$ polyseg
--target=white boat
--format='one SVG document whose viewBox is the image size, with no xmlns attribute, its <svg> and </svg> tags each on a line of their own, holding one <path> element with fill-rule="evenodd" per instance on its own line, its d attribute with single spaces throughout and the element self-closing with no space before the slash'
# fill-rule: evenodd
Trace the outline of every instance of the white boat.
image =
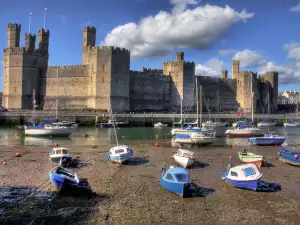
<svg viewBox="0 0 300 225">
<path fill-rule="evenodd" d="M 32 136 L 39 136 L 58 137 L 67 137 L 69 136 L 76 130 L 77 126 L 71 127 L 56 126 L 50 125 L 47 126 L 47 125 L 40 124 L 36 126 L 26 126 L 24 127 L 25 135 Z"/>
<path fill-rule="evenodd" d="M 109 152 L 106 156 L 106 159 L 110 160 L 110 161 L 118 163 L 122 163 L 126 161 L 133 155 L 133 151 L 126 145 L 119 145 L 116 129 L 115 123 L 113 122 L 117 121 L 113 118 L 112 117 L 112 124 L 114 129 L 116 141 L 117 146 L 111 148 Z M 111 116 L 113 117 L 112 108 L 111 110 Z M 111 103 L 110 104 L 111 106 Z"/>
<path fill-rule="evenodd" d="M 173 136 L 180 135 L 188 135 L 192 133 L 207 132 L 209 131 L 207 129 L 203 127 L 204 128 L 194 127 L 188 126 L 184 129 L 185 128 L 178 128 L 172 129 L 171 133 Z"/>
<path fill-rule="evenodd" d="M 285 128 L 286 127 L 299 127 L 300 126 L 300 122 L 293 121 L 289 121 L 283 124 Z"/>
<path fill-rule="evenodd" d="M 232 124 L 233 129 L 234 128 L 238 128 L 239 126 L 248 127 L 252 127 L 253 124 L 254 123 L 243 120 L 240 120 L 242 121 L 238 121 Z"/>
<path fill-rule="evenodd" d="M 227 136 L 232 137 L 257 137 L 264 136 L 264 133 L 258 128 L 236 128 L 234 129 L 228 129 L 225 133 Z"/>
<path fill-rule="evenodd" d="M 178 149 L 176 153 L 173 156 L 174 160 L 180 165 L 184 168 L 185 168 L 189 167 L 193 165 L 195 161 L 194 154 L 193 152 L 188 150 L 182 149 Z"/>
<path fill-rule="evenodd" d="M 175 143 L 184 144 L 196 144 L 198 145 L 211 144 L 215 142 L 215 133 L 207 133 L 201 132 L 199 133 L 192 133 L 188 135 L 179 135 L 175 136 Z"/>
<path fill-rule="evenodd" d="M 163 127 L 167 127 L 168 125 L 169 124 L 164 124 L 160 122 L 159 122 L 155 124 L 154 123 L 154 127 L 158 128 Z"/>
<path fill-rule="evenodd" d="M 67 127 L 76 126 L 76 123 L 71 121 L 60 121 L 58 122 L 52 123 L 52 125 L 57 126 L 62 126 Z"/>
<path fill-rule="evenodd" d="M 52 152 L 49 153 L 49 158 L 52 163 L 56 165 L 65 166 L 67 166 L 68 167 L 72 161 L 72 157 L 69 153 L 68 149 L 63 147 L 56 147 L 58 148 L 53 148 Z"/>
<path fill-rule="evenodd" d="M 224 127 L 228 124 L 226 123 L 218 122 L 208 121 L 202 124 L 205 128 L 213 128 L 220 127 Z"/>
<path fill-rule="evenodd" d="M 267 121 L 263 121 L 257 124 L 258 129 L 259 128 L 272 127 L 274 127 L 276 124 L 276 122 Z"/>
</svg>

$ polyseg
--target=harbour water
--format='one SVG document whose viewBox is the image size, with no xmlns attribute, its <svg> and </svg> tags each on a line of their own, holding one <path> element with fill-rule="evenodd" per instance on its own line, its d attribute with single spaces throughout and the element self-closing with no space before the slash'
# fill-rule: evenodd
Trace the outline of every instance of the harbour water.
<svg viewBox="0 0 300 225">
<path fill-rule="evenodd" d="M 29 137 L 24 135 L 23 131 L 13 127 L 0 127 L 0 145 L 9 146 L 29 146 L 34 145 L 39 146 L 48 145 L 52 145 L 58 142 L 62 145 L 71 146 L 82 146 L 105 145 L 115 144 L 115 134 L 113 128 L 82 127 L 79 126 L 75 132 L 69 138 L 52 138 L 54 139 L 45 138 Z M 117 133 L 119 141 L 128 143 L 133 142 L 155 141 L 157 136 L 162 140 L 167 141 L 172 139 L 171 131 L 172 127 L 157 128 L 149 127 L 125 127 L 123 128 L 118 128 Z M 223 137 L 217 137 L 214 146 L 220 147 L 235 144 L 239 146 L 247 146 L 249 143 L 247 138 L 229 138 L 225 136 L 225 132 L 227 128 L 222 128 L 222 130 L 218 132 L 224 133 Z M 280 135 L 286 136 L 286 142 L 292 143 L 300 141 L 300 127 L 290 128 L 280 127 L 276 127 L 270 130 L 276 131 Z M 267 132 L 269 129 L 263 129 Z M 173 145 L 171 141 L 169 145 Z"/>
</svg>

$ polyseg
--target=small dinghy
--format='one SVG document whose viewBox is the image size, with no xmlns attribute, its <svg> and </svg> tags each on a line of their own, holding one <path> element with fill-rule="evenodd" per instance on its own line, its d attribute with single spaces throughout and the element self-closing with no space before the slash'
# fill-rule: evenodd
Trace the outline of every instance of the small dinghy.
<svg viewBox="0 0 300 225">
<path fill-rule="evenodd" d="M 160 183 L 163 188 L 182 197 L 184 197 L 184 196 L 188 190 L 189 186 L 191 182 L 189 178 L 189 174 L 187 170 L 183 168 L 179 168 L 171 166 L 166 172 L 164 168 L 161 174 Z"/>
<path fill-rule="evenodd" d="M 296 166 L 300 166 L 300 156 L 299 158 L 300 152 L 291 151 L 282 147 L 278 150 L 279 160 L 288 164 Z"/>
<path fill-rule="evenodd" d="M 240 165 L 235 167 L 229 168 L 231 169 L 227 172 L 223 172 L 222 175 L 222 179 L 226 181 L 228 183 L 238 188 L 247 189 L 253 190 L 256 191 L 259 185 L 259 181 L 262 177 L 262 175 L 258 170 L 257 166 L 254 164 L 243 164 L 245 165 Z"/>
<path fill-rule="evenodd" d="M 91 192 L 91 189 L 87 181 L 79 178 L 76 172 L 74 172 L 71 170 L 59 166 L 51 170 L 49 174 L 52 185 L 56 188 L 60 195 L 61 194 L 73 195 L 76 194 L 83 194 L 87 192 Z"/>
<path fill-rule="evenodd" d="M 256 165 L 260 168 L 262 166 L 263 162 L 263 160 L 264 156 L 262 155 L 258 155 L 248 152 L 246 151 L 248 150 L 244 150 L 244 152 L 239 152 L 237 153 L 239 157 L 239 159 L 243 162 L 248 163 L 252 163 Z"/>
<path fill-rule="evenodd" d="M 252 143 L 254 145 L 260 145 L 260 146 L 264 145 L 273 146 L 278 145 L 282 145 L 286 139 L 284 136 L 279 136 L 276 132 L 272 131 L 274 132 L 268 132 L 264 134 L 264 137 L 253 137 L 249 138 L 250 143 Z"/>
<path fill-rule="evenodd" d="M 122 163 L 126 161 L 133 155 L 133 151 L 126 145 L 119 145 L 110 149 L 109 153 L 106 155 L 106 159 L 107 159 L 114 162 L 118 163 Z"/>
<path fill-rule="evenodd" d="M 69 153 L 68 149 L 63 147 L 56 147 L 58 148 L 53 148 L 52 152 L 49 153 L 49 158 L 52 163 L 56 165 L 60 165 L 66 167 L 68 167 L 72 162 L 72 157 Z"/>
<path fill-rule="evenodd" d="M 182 149 L 178 149 L 176 153 L 173 156 L 174 160 L 180 165 L 184 168 L 185 168 L 189 167 L 193 165 L 195 161 L 194 154 L 193 152 L 188 150 Z"/>
</svg>

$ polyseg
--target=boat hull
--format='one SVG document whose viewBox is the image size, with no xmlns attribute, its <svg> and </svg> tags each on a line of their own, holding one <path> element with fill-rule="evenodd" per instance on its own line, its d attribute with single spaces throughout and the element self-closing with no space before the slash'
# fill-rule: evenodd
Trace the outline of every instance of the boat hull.
<svg viewBox="0 0 300 225">
<path fill-rule="evenodd" d="M 230 130 L 226 132 L 226 135 L 229 137 L 261 137 L 265 135 L 261 132 L 257 131 L 245 130 L 239 129 L 237 130 Z"/>
<path fill-rule="evenodd" d="M 275 127 L 276 123 L 259 123 L 258 122 L 257 127 L 262 128 Z"/>
<path fill-rule="evenodd" d="M 184 157 L 182 156 L 174 155 L 173 157 L 176 162 L 181 166 L 184 168 L 186 168 L 190 167 L 194 164 L 195 160 L 191 158 Z"/>
<path fill-rule="evenodd" d="M 256 137 L 253 137 L 249 138 L 250 143 L 255 144 L 253 145 L 265 146 L 269 146 L 282 145 L 284 142 L 286 138 L 272 138 Z"/>
<path fill-rule="evenodd" d="M 240 160 L 245 163 L 252 163 L 256 165 L 260 168 L 261 167 L 263 163 L 263 159 L 261 158 L 262 159 L 252 158 L 241 158 L 240 156 Z"/>
<path fill-rule="evenodd" d="M 125 153 L 127 154 L 123 154 L 119 156 L 116 156 L 109 154 L 106 155 L 106 159 L 110 160 L 110 161 L 118 163 L 122 163 L 126 161 L 130 158 L 131 154 L 129 153 Z"/>
<path fill-rule="evenodd" d="M 300 166 L 300 153 L 292 152 L 288 151 L 283 148 L 281 148 L 278 153 L 279 153 L 279 160 L 282 162 L 292 165 L 296 166 Z"/>
<path fill-rule="evenodd" d="M 284 123 L 284 127 L 299 127 L 300 125 L 300 123 Z"/>
<path fill-rule="evenodd" d="M 67 137 L 71 135 L 75 130 L 75 128 L 67 127 L 69 128 L 52 128 L 54 129 L 48 128 L 39 128 L 29 129 L 25 128 L 25 135 L 27 136 L 31 136 L 48 137 Z"/>
<path fill-rule="evenodd" d="M 258 186 L 258 184 L 259 178 L 258 180 L 242 181 L 238 181 L 230 179 L 227 177 L 227 173 L 223 173 L 222 175 L 222 179 L 224 179 L 226 183 L 227 183 L 233 186 L 238 188 L 251 190 L 256 191 Z"/>
<path fill-rule="evenodd" d="M 181 183 L 169 182 L 163 179 L 161 175 L 160 184 L 161 186 L 168 191 L 180 196 L 180 197 L 184 197 L 188 188 L 189 184 L 187 183 Z"/>
</svg>

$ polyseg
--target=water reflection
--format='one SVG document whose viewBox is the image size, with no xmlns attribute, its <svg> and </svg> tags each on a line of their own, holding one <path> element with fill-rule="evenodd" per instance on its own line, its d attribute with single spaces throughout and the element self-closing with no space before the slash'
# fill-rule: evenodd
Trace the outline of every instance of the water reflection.
<svg viewBox="0 0 300 225">
<path fill-rule="evenodd" d="M 24 132 L 14 127 L 0 127 L 0 141 L 1 145 L 11 146 L 20 145 L 38 145 L 42 146 L 49 145 L 54 145 L 58 143 L 62 145 L 75 145 L 79 146 L 90 145 L 107 145 L 116 143 L 114 128 L 107 128 L 103 129 L 94 127 L 80 127 L 68 138 L 53 138 L 51 139 L 47 138 L 25 137 Z M 130 127 L 126 128 L 116 129 L 117 135 L 120 142 L 125 141 L 154 141 L 157 134 L 161 140 L 171 140 L 171 127 L 156 128 L 150 127 Z M 276 127 L 272 129 L 265 128 L 264 131 L 273 130 L 279 134 L 287 137 L 287 142 L 294 143 L 300 140 L 300 127 L 290 128 Z M 213 145 L 218 146 L 222 146 L 226 145 L 229 146 L 233 144 L 240 146 L 249 146 L 248 138 L 237 138 L 217 137 L 216 141 Z M 16 135 L 17 132 L 20 135 Z M 225 134 L 225 129 L 223 128 Z"/>
</svg>

